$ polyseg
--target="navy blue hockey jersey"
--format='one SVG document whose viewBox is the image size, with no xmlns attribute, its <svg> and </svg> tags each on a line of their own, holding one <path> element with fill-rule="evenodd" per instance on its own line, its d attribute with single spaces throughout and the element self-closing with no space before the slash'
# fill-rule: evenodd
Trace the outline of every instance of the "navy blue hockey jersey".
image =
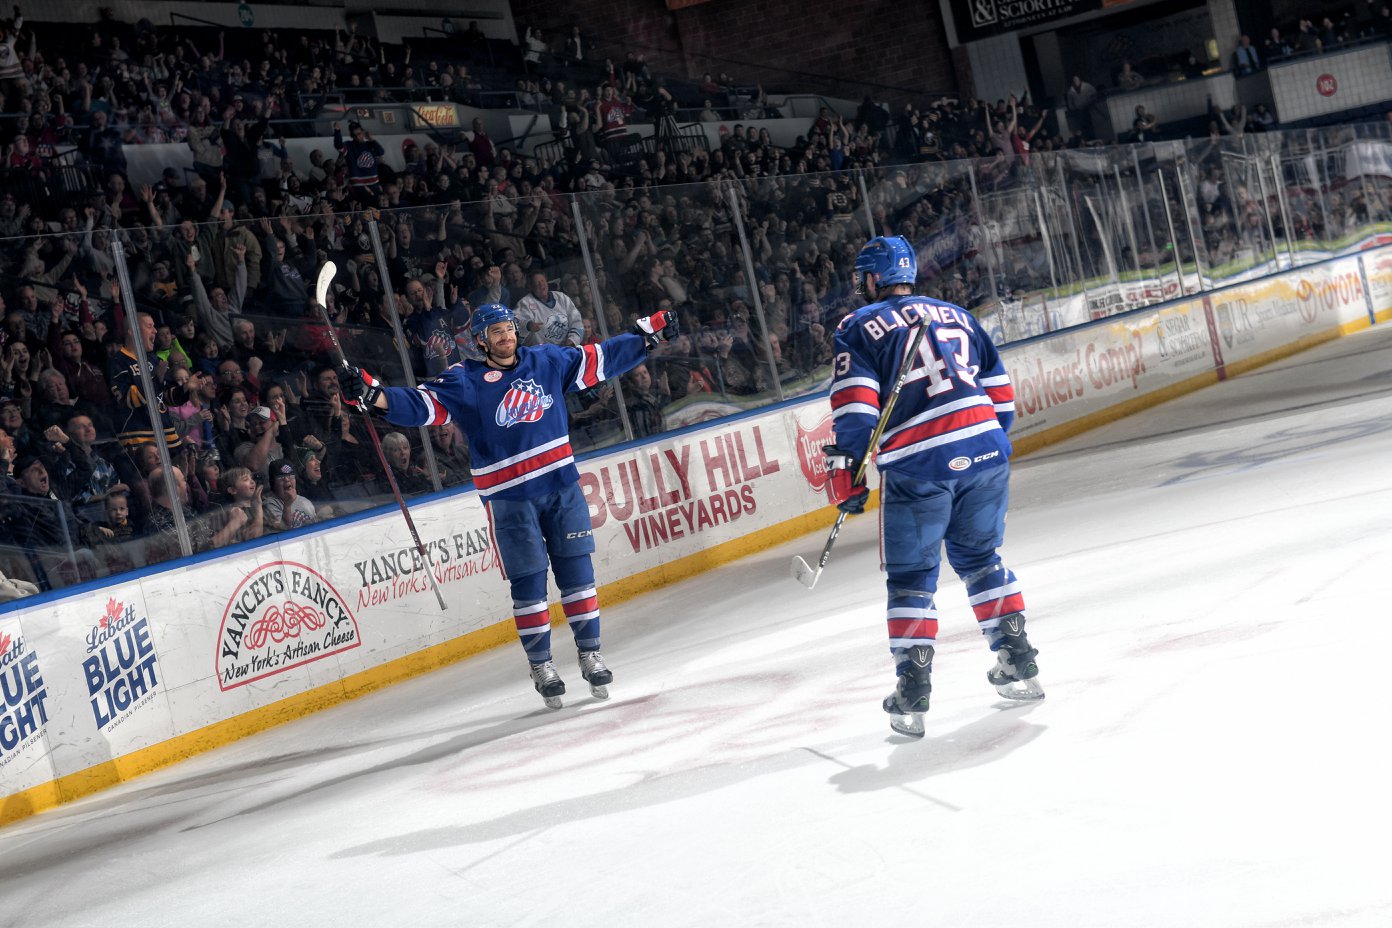
<svg viewBox="0 0 1392 928">
<path fill-rule="evenodd" d="M 1012 449 L 1005 433 L 1014 418 L 1014 389 L 996 348 L 971 314 L 961 307 L 920 296 L 898 296 L 862 308 L 845 317 L 836 330 L 834 370 L 830 394 L 837 445 L 863 459 L 871 435 L 921 319 L 929 325 L 875 453 L 877 467 L 930 480 L 948 480 L 972 469 L 1005 464 Z"/>
<path fill-rule="evenodd" d="M 457 424 L 468 438 L 474 484 L 482 498 L 520 499 L 556 491 L 579 480 L 570 443 L 568 415 L 563 393 L 587 389 L 635 367 L 647 357 L 646 341 L 637 335 L 623 334 L 597 344 L 574 347 L 547 345 L 517 347 L 517 366 L 501 371 L 471 359 L 455 365 L 415 388 L 389 387 L 385 391 L 388 401 L 387 420 L 408 426 Z"/>
</svg>

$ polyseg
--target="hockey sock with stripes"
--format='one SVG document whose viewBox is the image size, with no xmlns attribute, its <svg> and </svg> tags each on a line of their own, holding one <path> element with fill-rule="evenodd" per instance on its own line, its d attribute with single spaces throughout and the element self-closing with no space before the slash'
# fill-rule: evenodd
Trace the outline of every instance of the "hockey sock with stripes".
<svg viewBox="0 0 1392 928">
<path fill-rule="evenodd" d="M 940 620 L 929 587 L 932 580 L 932 572 L 925 570 L 892 570 L 887 573 L 888 602 L 886 615 L 890 648 L 898 676 L 907 671 L 909 650 L 915 646 L 934 646 Z"/>
<path fill-rule="evenodd" d="M 556 577 L 557 585 L 562 592 L 562 606 L 575 639 L 577 649 L 583 651 L 599 650 L 600 646 L 600 617 L 592 563 L 589 555 L 553 558 L 553 570 Z"/>
<path fill-rule="evenodd" d="M 511 580 L 515 625 L 529 662 L 540 663 L 551 659 L 549 606 L 547 602 L 546 575 L 544 571 Z"/>
<path fill-rule="evenodd" d="M 1011 614 L 1024 612 L 1025 604 L 1016 576 L 1000 562 L 996 562 L 983 569 L 963 578 L 966 585 L 970 603 L 977 621 L 982 628 L 992 627 L 1001 617 Z"/>
</svg>

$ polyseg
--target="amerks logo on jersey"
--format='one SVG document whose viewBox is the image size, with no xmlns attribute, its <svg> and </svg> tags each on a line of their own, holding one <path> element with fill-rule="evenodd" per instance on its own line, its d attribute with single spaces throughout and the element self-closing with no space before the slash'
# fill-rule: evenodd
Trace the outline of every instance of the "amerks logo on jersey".
<svg viewBox="0 0 1392 928">
<path fill-rule="evenodd" d="M 495 418 L 496 424 L 502 427 L 509 427 L 516 424 L 535 422 L 541 419 L 545 411 L 553 405 L 553 398 L 545 393 L 535 381 L 529 378 L 512 382 L 497 409 Z"/>
</svg>

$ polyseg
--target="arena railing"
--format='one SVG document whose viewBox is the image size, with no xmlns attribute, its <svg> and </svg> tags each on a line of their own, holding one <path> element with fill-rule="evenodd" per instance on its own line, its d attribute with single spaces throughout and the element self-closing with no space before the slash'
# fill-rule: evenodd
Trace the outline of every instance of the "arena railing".
<svg viewBox="0 0 1392 928">
<path fill-rule="evenodd" d="M 413 385 L 472 353 L 467 323 L 473 305 L 488 300 L 489 258 L 498 264 L 503 299 L 516 305 L 535 269 L 579 307 L 588 341 L 628 331 L 636 318 L 665 308 L 678 313 L 682 335 L 649 359 L 656 389 L 645 393 L 628 377 L 565 398 L 576 451 L 583 453 L 822 392 L 830 381 L 834 325 L 860 304 L 850 277 L 855 254 L 871 234 L 904 235 L 918 251 L 919 293 L 970 308 L 998 343 L 1006 344 L 1363 248 L 1392 232 L 1392 141 L 1385 126 L 1366 125 L 1037 154 L 1028 159 L 936 162 L 832 173 L 555 194 L 529 188 L 480 202 L 447 201 L 410 208 L 316 201 L 302 214 L 224 224 L 47 233 L 0 243 L 57 308 L 47 324 L 79 333 L 90 364 L 129 369 L 119 344 L 135 345 L 129 306 L 162 322 L 154 349 L 164 377 L 181 367 L 213 371 L 210 397 L 171 408 L 97 406 L 105 428 L 86 456 L 104 460 L 105 485 L 83 483 L 71 449 L 46 432 L 50 422 L 67 431 L 69 411 L 43 394 L 42 372 L 53 359 L 7 344 L 4 356 L 22 423 L 0 416 L 16 445 L 51 462 L 55 493 L 81 499 L 61 540 L 19 559 L 31 507 L 60 505 L 13 483 L 5 496 L 4 565 L 45 590 L 92 582 L 171 557 L 215 556 L 209 537 L 228 547 L 262 544 L 271 532 L 224 531 L 232 509 L 249 501 L 221 499 L 216 489 L 225 470 L 248 465 L 264 479 L 267 451 L 294 466 L 299 494 L 316 502 L 318 525 L 392 503 L 384 471 L 359 420 L 336 400 L 328 336 L 307 299 L 324 260 L 337 263 L 328 306 L 347 356 L 389 384 Z M 467 450 L 452 426 L 422 430 L 382 426 L 398 450 L 396 476 L 409 498 L 454 490 L 469 481 Z M 154 494 L 180 500 L 178 486 L 150 487 L 151 471 L 173 465 L 192 478 L 183 531 L 108 542 L 97 505 L 122 483 L 137 523 L 151 510 Z M 288 268 L 238 266 L 238 244 L 264 255 L 289 240 Z M 196 329 L 244 334 L 182 344 L 190 317 Z M 273 411 L 274 443 L 261 442 L 255 406 Z M 85 269 L 87 303 L 68 299 L 75 266 Z M 119 442 L 120 431 L 154 433 L 147 450 Z"/>
</svg>

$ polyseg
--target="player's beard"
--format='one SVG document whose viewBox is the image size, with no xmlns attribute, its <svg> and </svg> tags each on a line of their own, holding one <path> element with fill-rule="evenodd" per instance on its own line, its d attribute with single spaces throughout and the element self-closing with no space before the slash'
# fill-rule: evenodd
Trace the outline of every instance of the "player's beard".
<svg viewBox="0 0 1392 928">
<path fill-rule="evenodd" d="M 514 337 L 512 343 L 501 348 L 485 342 L 484 350 L 490 362 L 495 366 L 502 368 L 510 368 L 515 366 L 517 362 L 516 352 L 518 343 Z"/>
</svg>

